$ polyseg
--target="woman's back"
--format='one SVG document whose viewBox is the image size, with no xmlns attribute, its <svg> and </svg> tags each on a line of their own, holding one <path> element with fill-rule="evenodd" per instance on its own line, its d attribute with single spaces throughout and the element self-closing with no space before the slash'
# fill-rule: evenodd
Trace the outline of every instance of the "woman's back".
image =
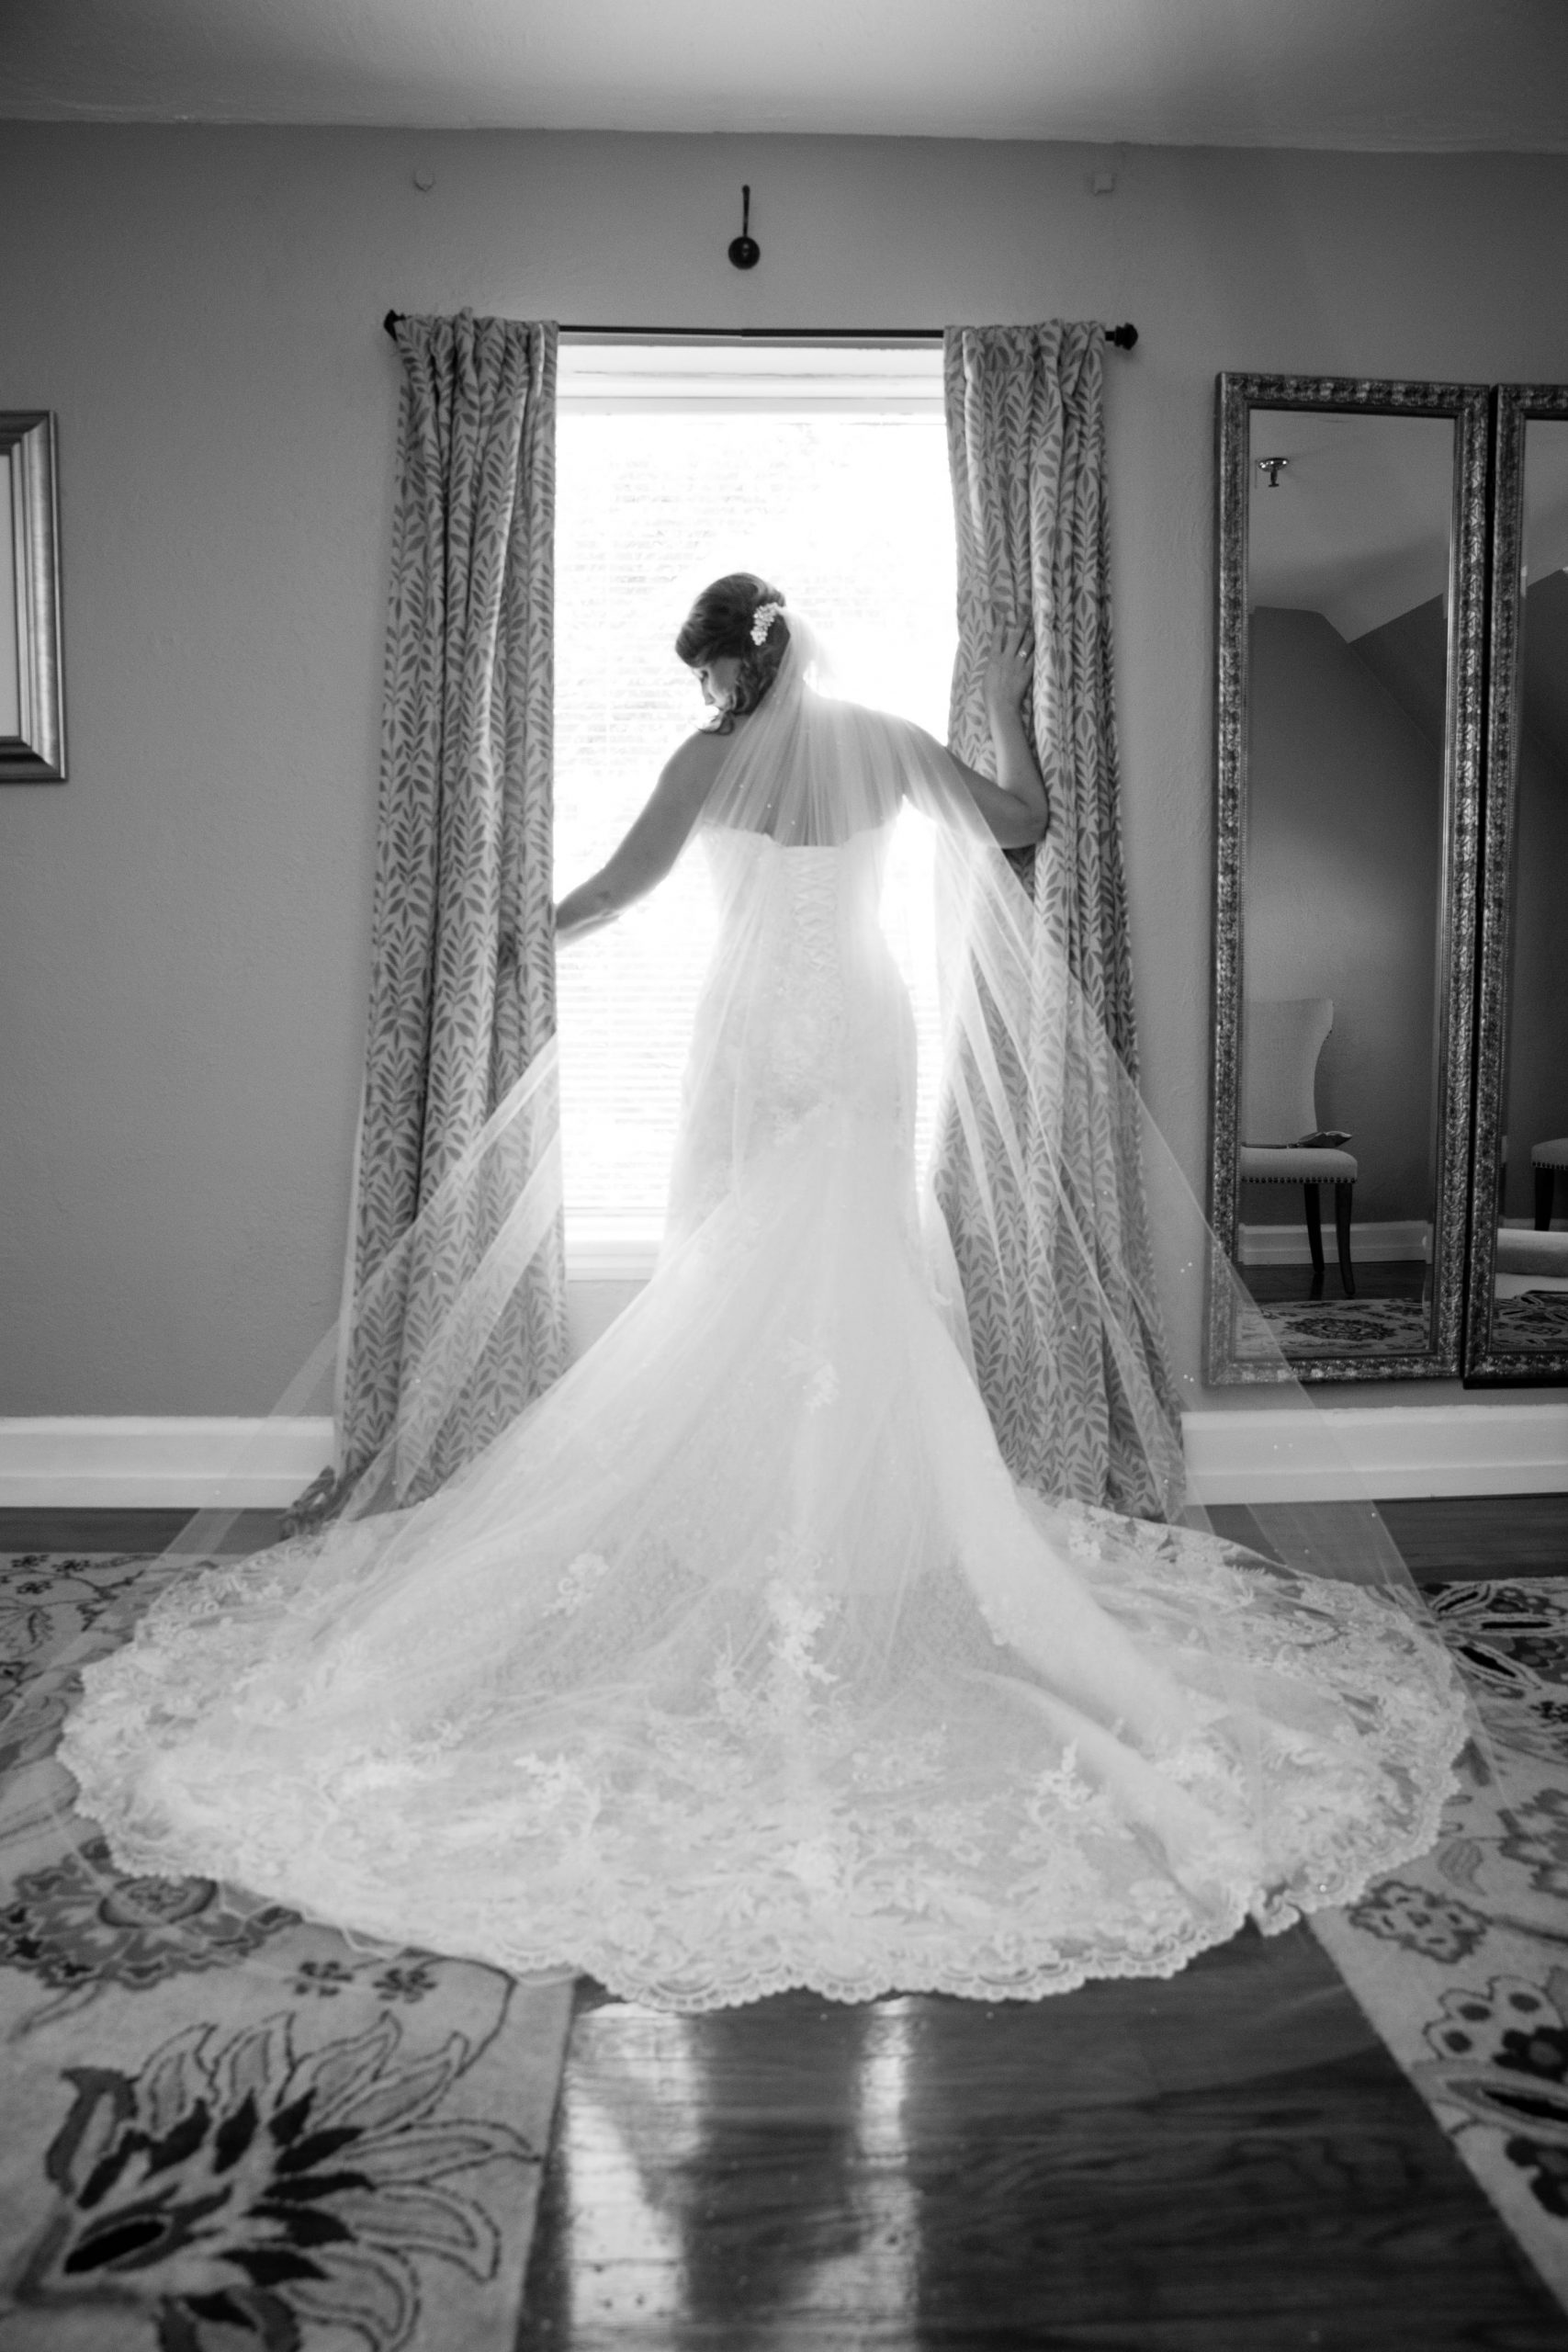
<svg viewBox="0 0 1568 2352">
<path fill-rule="evenodd" d="M 881 929 L 879 907 L 891 828 L 857 832 L 840 845 L 784 846 L 761 832 L 710 827 L 705 841 L 719 899 L 721 924 L 694 1027 L 667 1227 L 671 1240 L 683 1238 L 752 1162 L 808 1123 L 831 1132 L 831 1148 L 870 1155 L 902 1211 L 914 1198 L 912 1143 L 916 1078 L 914 1025 L 906 990 Z"/>
</svg>

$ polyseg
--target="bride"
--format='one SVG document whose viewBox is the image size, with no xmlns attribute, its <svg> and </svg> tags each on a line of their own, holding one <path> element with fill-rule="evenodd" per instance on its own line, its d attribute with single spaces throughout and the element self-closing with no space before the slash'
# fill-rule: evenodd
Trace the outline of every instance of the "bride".
<svg viewBox="0 0 1568 2352">
<path fill-rule="evenodd" d="M 966 1169 L 982 1246 L 1043 1162 L 1055 1265 L 1076 1250 L 1078 1278 L 1029 1305 L 1068 1363 L 1075 1299 L 1093 1285 L 1099 1341 L 1156 1491 L 1172 1484 L 1172 1412 L 1148 1366 L 1146 1305 L 1106 1254 L 1103 1218 L 1052 1161 L 1049 1105 L 1029 1095 L 1030 1042 L 1093 1029 L 1068 980 L 1030 967 L 1028 903 L 1000 853 L 1046 832 L 1048 800 L 1018 712 L 1030 669 L 1019 630 L 998 637 L 986 673 L 997 776 L 964 768 L 918 728 L 816 691 L 812 639 L 775 588 L 737 574 L 701 596 L 676 643 L 717 716 L 677 752 L 621 847 L 557 911 L 562 939 L 610 920 L 699 841 L 720 901 L 720 937 L 694 1023 L 664 1243 L 654 1280 L 590 1352 L 444 1486 L 172 1587 L 119 1653 L 90 1668 L 62 1753 L 124 1868 L 209 1876 L 366 1934 L 485 1960 L 515 1973 L 581 1969 L 623 1995 L 696 2010 L 802 1984 L 849 2000 L 897 1988 L 1033 1998 L 1103 1975 L 1168 1974 L 1251 1918 L 1274 1931 L 1429 1844 L 1464 1726 L 1459 1690 L 1438 1642 L 1389 1596 L 1281 1568 L 1174 1522 L 1035 1495 L 1009 1475 L 982 1403 L 948 1227 L 914 1170 L 914 1023 L 878 911 L 896 824 L 924 821 L 936 839 L 945 1019 L 941 1154 Z"/>
</svg>

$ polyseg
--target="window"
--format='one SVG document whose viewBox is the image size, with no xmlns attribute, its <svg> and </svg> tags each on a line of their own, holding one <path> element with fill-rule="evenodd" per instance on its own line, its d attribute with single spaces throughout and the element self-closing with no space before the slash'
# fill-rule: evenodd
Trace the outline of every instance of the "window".
<svg viewBox="0 0 1568 2352">
<path fill-rule="evenodd" d="M 672 638 L 698 589 L 725 571 L 750 569 L 776 581 L 828 637 L 844 693 L 906 714 L 944 737 L 954 642 L 954 562 L 939 347 L 573 345 L 560 351 L 557 532 L 556 875 L 563 890 L 600 865 L 648 795 L 665 758 L 705 716 L 694 684 L 672 654 Z M 559 963 L 568 1263 L 577 1274 L 648 1272 L 661 1223 L 686 1035 L 713 933 L 703 862 L 688 856 L 652 897 L 606 930 L 573 943 Z"/>
</svg>

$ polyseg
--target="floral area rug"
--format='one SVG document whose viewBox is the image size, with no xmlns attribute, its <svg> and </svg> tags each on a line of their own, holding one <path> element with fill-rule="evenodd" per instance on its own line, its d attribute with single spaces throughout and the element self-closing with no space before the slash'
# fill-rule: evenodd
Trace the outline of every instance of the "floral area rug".
<svg viewBox="0 0 1568 2352">
<path fill-rule="evenodd" d="M 1314 1916 L 1314 1929 L 1370 2018 L 1550 2286 L 1568 2304 L 1568 1579 L 1450 1583 L 1428 1598 L 1477 1700 L 1488 1740 L 1468 1749 L 1438 1845 L 1427 1856 L 1375 1883 L 1354 1905 Z"/>
<path fill-rule="evenodd" d="M 570 2016 L 570 1984 L 523 1985 L 484 1966 L 349 1941 L 282 1908 L 229 1909 L 211 1881 L 127 1878 L 69 1808 L 72 1782 L 51 1756 L 81 1664 L 118 1643 L 170 1570 L 132 1557 L 0 1557 L 0 2352 L 512 2352 L 518 2326 L 523 2275 Z"/>
</svg>

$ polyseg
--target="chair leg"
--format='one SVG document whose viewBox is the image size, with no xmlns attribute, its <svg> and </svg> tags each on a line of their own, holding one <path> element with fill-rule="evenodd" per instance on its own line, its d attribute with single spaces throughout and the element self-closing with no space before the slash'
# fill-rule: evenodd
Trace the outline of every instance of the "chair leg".
<svg viewBox="0 0 1568 2352">
<path fill-rule="evenodd" d="M 1313 1269 L 1311 1296 L 1314 1299 L 1322 1297 L 1325 1279 L 1325 1259 L 1322 1237 L 1319 1190 L 1314 1181 L 1303 1186 L 1306 1227 Z"/>
<path fill-rule="evenodd" d="M 1350 1237 L 1353 1182 L 1342 1182 L 1335 1184 L 1335 1219 L 1338 1262 L 1344 1295 L 1349 1298 L 1356 1295 L 1350 1252 Z"/>
<path fill-rule="evenodd" d="M 1554 1204 L 1555 1169 L 1539 1165 L 1534 1168 L 1534 1223 L 1537 1230 L 1548 1230 L 1551 1227 Z"/>
</svg>

